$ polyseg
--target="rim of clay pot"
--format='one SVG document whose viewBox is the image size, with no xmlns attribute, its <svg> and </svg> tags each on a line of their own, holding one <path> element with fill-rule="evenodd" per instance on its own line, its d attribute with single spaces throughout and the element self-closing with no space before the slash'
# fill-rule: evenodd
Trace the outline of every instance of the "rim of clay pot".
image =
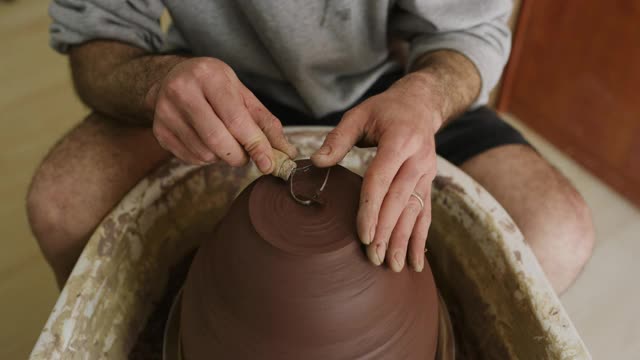
<svg viewBox="0 0 640 360">
<path fill-rule="evenodd" d="M 180 308 L 182 300 L 183 289 L 181 288 L 176 295 L 171 305 L 165 325 L 162 348 L 162 360 L 183 360 L 180 336 Z M 448 312 L 446 304 L 438 291 L 438 337 L 435 360 L 455 360 L 455 341 L 452 322 Z"/>
</svg>

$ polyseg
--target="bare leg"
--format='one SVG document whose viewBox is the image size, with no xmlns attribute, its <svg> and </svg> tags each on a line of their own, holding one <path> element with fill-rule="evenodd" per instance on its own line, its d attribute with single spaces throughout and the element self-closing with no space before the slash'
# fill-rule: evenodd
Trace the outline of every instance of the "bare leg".
<svg viewBox="0 0 640 360">
<path fill-rule="evenodd" d="M 159 164 L 169 158 L 169 154 L 160 147 L 153 136 L 151 129 L 121 126 L 102 115 L 93 113 L 75 128 L 70 131 L 50 152 L 35 173 L 27 198 L 27 213 L 32 230 L 46 259 L 53 269 L 59 286 L 63 286 L 90 235 L 102 219 L 142 177 Z"/>
<path fill-rule="evenodd" d="M 461 168 L 488 190 L 504 207 L 517 224 L 556 291 L 561 294 L 572 284 L 590 257 L 594 243 L 594 230 L 589 209 L 581 197 L 567 179 L 529 147 L 522 145 L 508 145 L 495 148 L 475 156 L 462 164 Z"/>
</svg>

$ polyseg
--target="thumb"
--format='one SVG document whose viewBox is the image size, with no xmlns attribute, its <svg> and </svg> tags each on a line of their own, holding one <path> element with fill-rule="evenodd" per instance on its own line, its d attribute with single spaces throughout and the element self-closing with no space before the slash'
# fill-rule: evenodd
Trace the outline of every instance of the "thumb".
<svg viewBox="0 0 640 360">
<path fill-rule="evenodd" d="M 366 113 L 359 111 L 351 111 L 347 112 L 337 126 L 330 132 L 327 135 L 322 146 L 311 156 L 311 160 L 314 165 L 318 167 L 329 167 L 335 165 L 342 160 L 355 144 L 359 141 L 363 134 L 363 125 L 366 120 Z"/>
</svg>

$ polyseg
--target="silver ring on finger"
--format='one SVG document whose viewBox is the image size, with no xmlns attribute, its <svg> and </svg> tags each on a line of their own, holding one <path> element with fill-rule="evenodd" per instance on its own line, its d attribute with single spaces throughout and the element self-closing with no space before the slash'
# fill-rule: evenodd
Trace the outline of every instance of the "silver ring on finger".
<svg viewBox="0 0 640 360">
<path fill-rule="evenodd" d="M 421 212 L 424 208 L 424 201 L 420 195 L 416 192 L 414 190 L 411 194 L 411 196 L 415 197 L 418 201 L 420 205 L 421 209 Z"/>
</svg>

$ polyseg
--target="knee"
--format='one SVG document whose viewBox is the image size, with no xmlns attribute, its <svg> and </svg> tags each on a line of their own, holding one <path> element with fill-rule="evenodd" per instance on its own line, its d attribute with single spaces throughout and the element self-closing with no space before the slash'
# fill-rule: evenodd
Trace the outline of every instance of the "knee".
<svg viewBox="0 0 640 360">
<path fill-rule="evenodd" d="M 567 260 L 577 272 L 581 271 L 591 257 L 595 241 L 595 232 L 590 209 L 582 197 L 573 188 L 570 193 L 565 196 L 565 208 L 563 212 L 567 215 L 563 218 L 556 219 L 557 225 L 560 229 L 559 233 L 565 243 Z"/>
<path fill-rule="evenodd" d="M 78 248 L 77 243 L 88 236 L 102 215 L 94 211 L 96 200 L 100 200 L 100 195 L 96 198 L 87 198 L 87 193 L 96 192 L 98 184 L 93 175 L 105 169 L 96 170 L 95 165 L 100 160 L 98 156 L 87 156 L 95 152 L 92 146 L 100 141 L 99 134 L 107 131 L 107 119 L 96 113 L 91 113 L 77 127 L 72 130 L 54 146 L 36 170 L 31 181 L 26 200 L 26 211 L 30 227 L 45 256 L 51 262 L 52 258 L 65 253 L 71 248 Z"/>
<path fill-rule="evenodd" d="M 36 172 L 32 180 L 26 199 L 26 209 L 28 221 L 32 231 L 47 259 L 50 252 L 55 250 L 56 244 L 48 240 L 52 238 L 60 238 L 56 234 L 60 233 L 64 217 L 63 210 L 64 205 L 59 201 L 63 200 L 55 190 L 55 186 L 39 168 Z"/>
<path fill-rule="evenodd" d="M 595 241 L 595 233 L 590 210 L 583 198 L 571 186 L 567 186 L 565 189 L 554 191 L 544 196 L 544 204 L 531 214 L 531 218 L 521 230 L 537 257 L 549 279 L 557 292 L 561 293 L 571 285 L 591 257 Z"/>
<path fill-rule="evenodd" d="M 83 227 L 81 222 L 74 221 L 77 204 L 72 200 L 74 196 L 71 190 L 45 160 L 35 173 L 28 191 L 26 201 L 26 209 L 28 221 L 32 231 L 47 261 L 56 269 L 60 259 L 67 259 L 73 253 L 82 250 L 77 250 L 79 241 L 86 236 L 86 231 Z"/>
</svg>

